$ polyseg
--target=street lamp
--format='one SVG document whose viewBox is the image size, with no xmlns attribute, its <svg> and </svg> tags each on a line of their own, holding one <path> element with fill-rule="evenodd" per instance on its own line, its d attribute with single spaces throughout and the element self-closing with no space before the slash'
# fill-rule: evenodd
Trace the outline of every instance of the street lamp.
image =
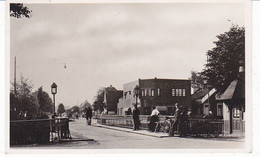
<svg viewBox="0 0 260 157">
<path fill-rule="evenodd" d="M 136 99 L 136 106 L 137 104 L 137 97 L 138 99 L 140 89 L 138 85 L 137 84 L 135 88 L 134 89 L 135 94 L 134 92 Z"/>
<path fill-rule="evenodd" d="M 57 92 L 57 86 L 54 82 L 51 86 L 51 92 L 53 95 L 53 106 L 54 104 L 53 113 L 55 117 L 55 95 Z"/>
</svg>

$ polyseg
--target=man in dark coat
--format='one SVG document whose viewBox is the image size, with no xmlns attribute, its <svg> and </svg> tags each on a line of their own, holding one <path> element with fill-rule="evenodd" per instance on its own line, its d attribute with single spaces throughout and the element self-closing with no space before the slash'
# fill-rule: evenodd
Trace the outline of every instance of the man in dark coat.
<svg viewBox="0 0 260 157">
<path fill-rule="evenodd" d="M 134 128 L 133 130 L 139 130 L 140 121 L 139 118 L 140 112 L 138 108 L 137 109 L 137 105 L 134 105 L 133 114 Z"/>
<path fill-rule="evenodd" d="M 91 125 L 92 111 L 91 107 L 88 107 L 86 111 L 86 118 L 88 125 Z"/>
</svg>

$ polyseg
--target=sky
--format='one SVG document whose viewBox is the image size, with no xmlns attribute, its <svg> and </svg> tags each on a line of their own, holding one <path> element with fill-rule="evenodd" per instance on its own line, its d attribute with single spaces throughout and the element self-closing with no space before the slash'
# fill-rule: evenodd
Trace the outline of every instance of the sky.
<svg viewBox="0 0 260 157">
<path fill-rule="evenodd" d="M 239 3 L 189 3 L 147 4 L 26 4 L 32 11 L 32 18 L 10 18 L 10 81 L 13 81 L 14 74 L 14 67 L 13 62 L 15 55 L 17 62 L 17 80 L 21 75 L 31 81 L 34 86 L 33 91 L 37 90 L 42 85 L 43 90 L 49 93 L 51 97 L 50 86 L 54 81 L 58 87 L 58 92 L 56 95 L 56 105 L 62 103 L 67 107 L 78 105 L 86 100 L 92 103 L 98 89 L 102 87 L 113 86 L 119 90 L 123 88 L 123 84 L 134 81 L 138 79 L 160 78 L 175 79 L 188 79 L 192 71 L 202 71 L 206 62 L 206 52 L 214 47 L 213 42 L 217 40 L 216 35 L 223 33 L 229 30 L 232 24 L 244 26 L 244 5 Z M 63 67 L 65 63 L 67 68 Z"/>
</svg>

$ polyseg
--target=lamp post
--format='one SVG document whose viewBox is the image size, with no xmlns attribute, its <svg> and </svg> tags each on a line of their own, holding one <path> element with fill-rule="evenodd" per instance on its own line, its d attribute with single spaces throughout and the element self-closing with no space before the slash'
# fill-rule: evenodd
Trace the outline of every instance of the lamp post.
<svg viewBox="0 0 260 157">
<path fill-rule="evenodd" d="M 137 104 L 137 99 L 139 95 L 139 89 L 140 89 L 138 85 L 137 84 L 135 88 L 134 88 L 136 100 L 136 106 Z"/>
<path fill-rule="evenodd" d="M 51 86 L 51 92 L 53 95 L 53 106 L 54 104 L 53 109 L 53 114 L 55 117 L 55 95 L 57 92 L 57 86 L 54 82 Z"/>
</svg>

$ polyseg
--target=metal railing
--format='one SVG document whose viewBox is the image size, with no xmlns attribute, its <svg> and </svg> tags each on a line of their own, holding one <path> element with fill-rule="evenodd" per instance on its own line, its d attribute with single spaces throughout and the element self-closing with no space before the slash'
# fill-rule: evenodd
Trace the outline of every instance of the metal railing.
<svg viewBox="0 0 260 157">
<path fill-rule="evenodd" d="M 190 133 L 199 134 L 204 134 L 207 132 L 211 133 L 216 131 L 220 134 L 224 133 L 223 132 L 223 120 L 221 119 L 206 118 L 198 117 L 188 117 L 189 127 L 189 129 L 193 129 L 189 131 Z M 99 124 L 113 126 L 127 128 L 133 128 L 133 117 L 130 115 L 123 116 L 115 115 L 98 115 L 97 117 L 96 115 L 97 123 Z M 148 128 L 150 120 L 150 115 L 141 115 L 139 116 L 140 122 L 140 129 L 144 130 L 148 130 Z M 159 117 L 160 123 L 164 123 L 166 119 L 166 118 L 170 118 L 174 119 L 174 116 L 166 115 L 160 115 Z"/>
<path fill-rule="evenodd" d="M 10 145 L 32 144 L 44 144 L 48 143 L 53 142 L 56 140 L 60 140 L 64 138 L 71 138 L 70 132 L 69 129 L 69 119 L 67 118 L 55 118 L 51 119 L 46 119 L 26 120 L 20 120 L 10 121 Z"/>
</svg>

